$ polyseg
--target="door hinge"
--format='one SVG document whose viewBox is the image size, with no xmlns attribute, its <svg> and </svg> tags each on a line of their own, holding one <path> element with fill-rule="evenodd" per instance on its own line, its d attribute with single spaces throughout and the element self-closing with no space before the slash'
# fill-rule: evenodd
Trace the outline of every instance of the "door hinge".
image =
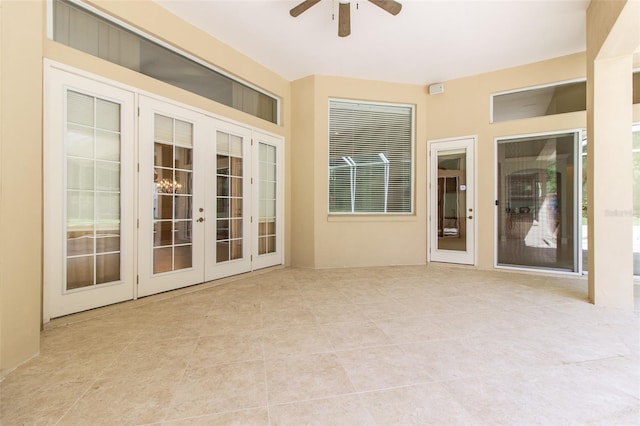
<svg viewBox="0 0 640 426">
<path fill-rule="evenodd" d="M 140 115 L 140 107 L 138 107 L 137 114 L 139 118 Z"/>
<path fill-rule="evenodd" d="M 255 145 L 254 144 L 254 140 L 252 138 L 251 140 L 251 146 Z"/>
<path fill-rule="evenodd" d="M 250 223 L 253 223 L 253 218 L 251 215 L 250 219 Z"/>
<path fill-rule="evenodd" d="M 250 182 L 252 186 L 253 184 L 253 178 L 251 176 Z"/>
<path fill-rule="evenodd" d="M 137 228 L 139 228 L 139 223 L 140 225 L 139 219 L 137 219 Z"/>
<path fill-rule="evenodd" d="M 136 284 L 139 284 L 139 275 L 137 275 L 136 278 Z"/>
<path fill-rule="evenodd" d="M 140 170 L 140 163 L 137 163 L 137 171 L 139 174 Z"/>
<path fill-rule="evenodd" d="M 253 255 L 250 255 L 250 260 L 253 261 Z"/>
<path fill-rule="evenodd" d="M 499 206 L 499 200 L 495 200 L 495 206 Z"/>
</svg>

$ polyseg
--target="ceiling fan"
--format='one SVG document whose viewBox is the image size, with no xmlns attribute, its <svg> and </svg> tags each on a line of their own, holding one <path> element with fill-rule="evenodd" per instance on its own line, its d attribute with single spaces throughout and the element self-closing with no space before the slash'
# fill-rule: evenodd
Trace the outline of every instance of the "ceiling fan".
<svg viewBox="0 0 640 426">
<path fill-rule="evenodd" d="M 351 30 L 350 25 L 350 0 L 339 0 L 339 11 L 338 34 L 341 38 L 350 35 Z M 394 16 L 401 12 L 402 6 L 399 2 L 392 0 L 367 0 L 370 2 L 381 8 Z M 295 18 L 319 2 L 321 0 L 305 0 L 290 10 L 290 15 Z"/>
</svg>

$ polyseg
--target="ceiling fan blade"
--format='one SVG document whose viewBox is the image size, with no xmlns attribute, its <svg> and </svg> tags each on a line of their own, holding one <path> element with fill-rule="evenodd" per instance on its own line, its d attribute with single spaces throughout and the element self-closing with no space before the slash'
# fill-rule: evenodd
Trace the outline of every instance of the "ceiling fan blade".
<svg viewBox="0 0 640 426">
<path fill-rule="evenodd" d="M 321 0 L 305 0 L 290 10 L 290 14 L 293 18 L 298 16 L 319 2 Z"/>
<path fill-rule="evenodd" d="M 400 12 L 402 8 L 402 4 L 396 1 L 392 0 L 369 0 L 370 2 L 383 9 L 392 15 L 396 15 Z"/>
<path fill-rule="evenodd" d="M 341 38 L 350 35 L 351 30 L 350 25 L 350 11 L 351 7 L 349 2 L 345 3 L 339 2 L 339 13 L 338 34 Z"/>
</svg>

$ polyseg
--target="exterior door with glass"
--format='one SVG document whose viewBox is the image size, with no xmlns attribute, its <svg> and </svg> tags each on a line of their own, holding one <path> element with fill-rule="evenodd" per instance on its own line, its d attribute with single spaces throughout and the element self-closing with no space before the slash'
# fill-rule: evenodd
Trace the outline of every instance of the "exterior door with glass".
<svg viewBox="0 0 640 426">
<path fill-rule="evenodd" d="M 283 148 L 282 139 L 270 135 L 254 132 L 253 137 L 253 169 L 254 173 L 253 188 L 253 222 L 252 237 L 254 242 L 252 255 L 253 263 L 253 269 L 258 269 L 283 264 L 283 214 L 284 206 L 282 193 L 283 171 Z"/>
<path fill-rule="evenodd" d="M 43 318 L 45 322 L 56 317 L 134 298 L 134 245 L 135 237 L 134 214 L 134 155 L 135 151 L 134 94 L 130 92 L 49 66 L 46 70 L 44 169 L 44 288 Z"/>
<path fill-rule="evenodd" d="M 570 272 L 581 272 L 582 257 L 587 258 L 586 248 L 581 243 L 581 235 L 583 218 L 579 206 L 580 194 L 579 151 L 582 140 L 582 131 L 564 133 L 542 134 L 497 140 L 496 222 L 496 266 L 535 269 L 543 269 Z"/>
<path fill-rule="evenodd" d="M 430 261 L 475 265 L 475 205 L 474 156 L 475 138 L 463 139 L 431 142 L 429 150 L 430 160 L 430 225 L 429 229 L 430 239 Z"/>
<path fill-rule="evenodd" d="M 206 171 L 208 118 L 204 115 L 175 105 L 140 96 L 139 133 L 139 251 L 138 296 L 144 296 L 199 283 L 204 281 L 204 268 L 206 197 Z"/>
<path fill-rule="evenodd" d="M 252 202 L 251 191 L 251 130 L 234 124 L 211 118 L 207 141 L 208 148 L 205 155 L 207 172 L 206 197 L 206 212 L 216 212 L 205 224 L 206 234 L 205 238 L 206 266 L 205 281 L 212 280 L 245 272 L 251 271 L 251 206 Z"/>
</svg>

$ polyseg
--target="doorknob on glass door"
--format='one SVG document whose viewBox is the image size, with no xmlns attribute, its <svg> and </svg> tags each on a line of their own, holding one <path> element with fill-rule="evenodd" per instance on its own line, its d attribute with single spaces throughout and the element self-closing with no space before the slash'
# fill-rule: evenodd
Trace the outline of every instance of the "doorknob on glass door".
<svg viewBox="0 0 640 426">
<path fill-rule="evenodd" d="M 201 217 L 197 219 L 197 222 L 204 222 L 205 219 Z"/>
</svg>

